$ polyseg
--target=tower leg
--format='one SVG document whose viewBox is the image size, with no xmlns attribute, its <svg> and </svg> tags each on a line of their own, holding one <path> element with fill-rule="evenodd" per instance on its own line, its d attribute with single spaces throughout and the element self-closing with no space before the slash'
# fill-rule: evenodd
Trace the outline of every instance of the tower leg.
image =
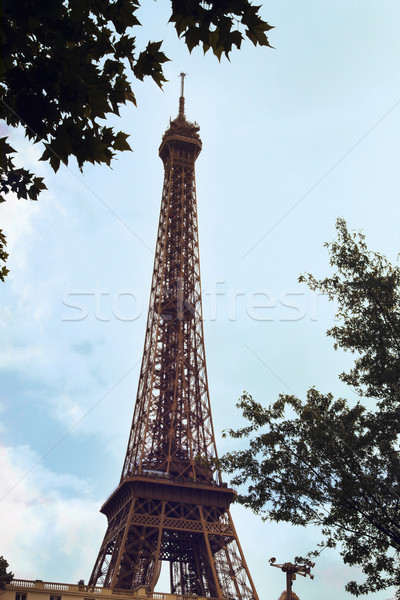
<svg viewBox="0 0 400 600">
<path fill-rule="evenodd" d="M 112 517 L 89 584 L 126 589 L 134 589 L 139 586 L 145 586 L 149 592 L 153 593 L 159 577 L 162 561 L 170 562 L 171 593 L 182 595 L 194 595 L 216 598 L 231 598 L 237 600 L 257 600 L 257 595 L 244 558 L 229 511 L 225 508 L 214 506 L 142 497 L 136 497 L 132 495 Z M 160 497 L 169 493 L 171 488 L 158 481 L 155 489 Z M 215 501 L 220 501 L 217 490 L 211 488 L 208 493 L 211 499 L 215 493 Z M 197 486 L 191 486 L 190 493 L 197 497 Z M 132 481 L 132 493 L 136 487 Z"/>
</svg>

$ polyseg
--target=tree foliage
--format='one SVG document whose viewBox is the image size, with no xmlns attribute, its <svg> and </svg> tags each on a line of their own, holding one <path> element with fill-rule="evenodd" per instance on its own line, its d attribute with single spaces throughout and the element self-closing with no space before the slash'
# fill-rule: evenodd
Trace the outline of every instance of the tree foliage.
<svg viewBox="0 0 400 600">
<path fill-rule="evenodd" d="M 1 265 L 1 262 L 5 263 L 8 257 L 8 253 L 6 252 L 5 247 L 7 244 L 5 236 L 2 230 L 0 228 L 0 280 L 4 282 L 4 279 L 8 273 L 9 272 L 5 265 Z"/>
<path fill-rule="evenodd" d="M 3 117 L 10 127 L 22 125 L 28 138 L 35 143 L 43 142 L 44 150 L 41 160 L 49 161 L 55 171 L 72 156 L 76 158 L 80 169 L 87 162 L 109 164 L 116 151 L 129 150 L 127 135 L 105 126 L 103 122 L 110 113 L 119 115 L 119 107 L 129 101 L 137 103 L 129 80 L 129 66 L 136 79 L 142 80 L 149 75 L 160 88 L 164 82 L 163 65 L 168 59 L 161 49 L 162 42 L 150 42 L 141 51 L 137 49 L 133 29 L 141 24 L 136 15 L 140 5 L 136 0 L 22 0 L 16 3 L 12 0 L 4 0 L 2 7 L 1 97 Z M 234 45 L 239 49 L 244 35 L 235 27 L 238 22 L 243 26 L 245 35 L 255 44 L 269 45 L 265 32 L 271 27 L 260 18 L 259 7 L 252 6 L 248 0 L 217 0 L 207 3 L 197 0 L 173 0 L 170 20 L 190 50 L 200 44 L 206 52 L 210 47 L 219 59 L 223 52 L 228 56 Z M 20 198 L 36 199 L 43 186 L 42 178 L 36 178 L 26 170 L 14 168 L 11 156 L 16 151 L 2 138 L 2 157 L 1 192 L 15 191 Z"/>
<path fill-rule="evenodd" d="M 9 565 L 6 559 L 2 556 L 0 556 L 0 589 L 4 590 L 6 585 L 7 584 L 8 584 L 13 580 L 14 576 L 12 572 L 7 572 Z"/>
<path fill-rule="evenodd" d="M 86 162 L 110 164 L 117 151 L 131 150 L 125 133 L 106 126 L 107 115 L 119 114 L 120 107 L 128 101 L 137 104 L 130 80 L 130 75 L 139 80 L 150 76 L 160 88 L 165 80 L 162 66 L 168 59 L 161 48 L 162 42 L 149 41 L 145 48 L 136 48 L 135 30 L 140 24 L 136 14 L 140 7 L 137 0 L 16 0 L 3 0 L 1 25 L 0 88 L 1 116 L 10 128 L 21 126 L 30 142 L 43 144 L 44 150 L 40 160 L 49 162 L 54 171 L 58 170 L 61 162 L 67 164 L 70 157 L 75 157 L 81 170 Z M 199 44 L 206 53 L 210 48 L 219 60 L 223 53 L 228 57 L 233 47 L 240 48 L 243 39 L 247 36 L 255 45 L 270 46 L 266 33 L 271 27 L 260 16 L 258 7 L 252 6 L 248 0 L 172 0 L 170 21 L 190 51 Z M 16 150 L 10 145 L 7 136 L 0 139 L 0 202 L 4 201 L 8 192 L 14 192 L 18 198 L 35 200 L 46 187 L 42 178 L 15 163 Z"/>
<path fill-rule="evenodd" d="M 309 556 L 316 556 L 326 547 L 339 547 L 344 563 L 361 567 L 366 577 L 361 585 L 351 580 L 345 589 L 357 596 L 394 586 L 398 589 L 396 597 L 400 598 L 400 463 L 399 445 L 400 425 L 399 397 L 400 291 L 400 269 L 391 265 L 382 255 L 368 251 L 363 234 L 349 234 L 345 221 L 337 221 L 338 240 L 327 245 L 335 274 L 320 281 L 309 274 L 301 277 L 312 289 L 321 291 L 337 301 L 340 322 L 327 332 L 335 341 L 335 346 L 356 353 L 354 366 L 349 373 L 341 373 L 340 378 L 359 392 L 359 400 L 356 404 L 310 389 L 304 401 L 290 395 L 282 395 L 270 405 L 264 407 L 245 392 L 238 404 L 248 424 L 240 429 L 226 432 L 235 439 L 247 439 L 247 448 L 226 454 L 222 459 L 222 467 L 234 476 L 231 483 L 243 487 L 239 501 L 267 519 L 304 526 L 317 524 L 322 530 L 322 542 Z"/>
<path fill-rule="evenodd" d="M 399 406 L 400 396 L 400 269 L 391 265 L 384 256 L 379 253 L 368 251 L 364 234 L 349 234 L 344 219 L 337 220 L 338 240 L 326 245 L 331 253 L 330 264 L 338 270 L 334 276 L 319 281 L 309 274 L 300 277 L 299 281 L 306 281 L 312 290 L 320 290 L 330 298 L 338 300 L 338 317 L 341 323 L 328 330 L 327 334 L 335 339 L 334 347 L 349 350 L 357 355 L 353 369 L 348 373 L 343 373 L 339 376 L 344 382 L 355 388 L 360 395 L 377 399 L 379 407 Z"/>
</svg>

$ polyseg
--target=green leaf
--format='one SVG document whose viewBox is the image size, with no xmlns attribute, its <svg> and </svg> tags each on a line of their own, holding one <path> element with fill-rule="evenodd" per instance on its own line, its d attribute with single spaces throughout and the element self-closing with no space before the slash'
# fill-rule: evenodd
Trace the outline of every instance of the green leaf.
<svg viewBox="0 0 400 600">
<path fill-rule="evenodd" d="M 54 172 L 57 172 L 59 168 L 60 164 L 60 160 L 59 157 L 52 153 L 50 153 L 49 161 L 52 168 L 53 168 Z"/>
<path fill-rule="evenodd" d="M 127 90 L 125 93 L 125 96 L 128 101 L 132 102 L 135 106 L 137 105 L 135 96 L 131 90 Z"/>
<path fill-rule="evenodd" d="M 116 134 L 115 140 L 113 144 L 113 148 L 116 150 L 120 151 L 124 151 L 131 150 L 131 148 L 128 142 L 127 141 L 128 135 L 122 132 L 118 132 L 117 136 Z"/>
</svg>

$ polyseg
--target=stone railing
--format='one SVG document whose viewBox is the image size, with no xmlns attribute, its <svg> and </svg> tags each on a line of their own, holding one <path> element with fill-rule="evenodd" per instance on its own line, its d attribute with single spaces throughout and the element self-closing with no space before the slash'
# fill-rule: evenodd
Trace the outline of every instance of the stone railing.
<svg viewBox="0 0 400 600">
<path fill-rule="evenodd" d="M 33 592 L 49 592 L 54 591 L 63 593 L 70 596 L 84 596 L 88 600 L 91 595 L 95 596 L 102 595 L 106 599 L 107 597 L 111 599 L 116 596 L 128 598 L 136 598 L 139 600 L 218 600 L 210 598 L 204 598 L 194 595 L 185 595 L 156 592 L 152 594 L 148 593 L 145 587 L 141 586 L 133 590 L 110 588 L 80 584 L 70 584 L 54 582 L 47 582 L 40 580 L 34 580 L 14 579 L 7 585 L 7 589 L 19 587 Z"/>
<path fill-rule="evenodd" d="M 34 581 L 29 580 L 13 579 L 10 583 L 10 585 L 21 587 L 36 587 L 36 582 Z"/>
<path fill-rule="evenodd" d="M 111 595 L 115 592 L 109 588 L 105 588 L 98 586 L 92 586 L 76 584 L 70 584 L 54 582 L 47 582 L 40 580 L 34 580 L 13 579 L 9 585 L 15 587 L 19 587 L 31 589 L 33 591 L 50 591 L 65 592 L 69 594 L 79 594 L 83 593 L 88 594 L 98 594 Z M 136 591 L 124 591 L 126 595 L 137 595 Z"/>
</svg>

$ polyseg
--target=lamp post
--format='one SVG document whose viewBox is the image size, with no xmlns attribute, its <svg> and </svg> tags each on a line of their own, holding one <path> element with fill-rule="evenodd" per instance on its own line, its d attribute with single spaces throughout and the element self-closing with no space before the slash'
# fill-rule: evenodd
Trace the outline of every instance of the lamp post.
<svg viewBox="0 0 400 600">
<path fill-rule="evenodd" d="M 314 576 L 310 571 L 315 565 L 315 563 L 308 561 L 302 565 L 294 564 L 289 562 L 281 564 L 276 564 L 276 558 L 272 557 L 269 561 L 271 566 L 280 568 L 284 572 L 286 573 L 286 600 L 292 600 L 292 584 L 298 574 L 304 577 L 309 575 L 312 580 Z"/>
</svg>

